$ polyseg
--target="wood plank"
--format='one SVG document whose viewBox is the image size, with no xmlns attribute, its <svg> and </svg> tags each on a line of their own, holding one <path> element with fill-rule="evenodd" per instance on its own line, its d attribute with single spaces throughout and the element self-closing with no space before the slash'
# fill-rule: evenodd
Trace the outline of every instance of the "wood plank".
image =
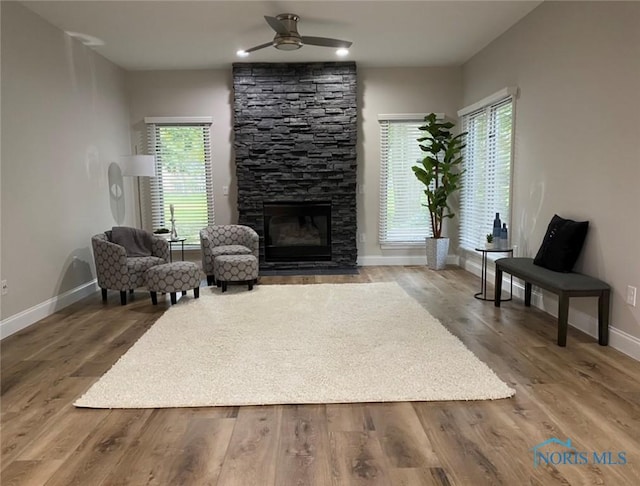
<svg viewBox="0 0 640 486">
<path fill-rule="evenodd" d="M 411 404 L 407 402 L 391 403 L 377 404 L 369 408 L 375 428 L 375 435 L 381 443 L 382 449 L 390 465 L 395 468 L 423 468 L 440 467 L 441 463 Z"/>
<path fill-rule="evenodd" d="M 18 456 L 18 460 L 37 461 L 66 460 L 73 451 L 84 441 L 91 431 L 99 425 L 109 414 L 108 410 L 79 409 L 71 406 L 71 409 L 63 412 L 57 420 L 48 427 L 27 446 Z"/>
<path fill-rule="evenodd" d="M 461 405 L 457 402 L 444 402 L 442 403 L 415 403 L 414 407 L 423 427 L 441 462 L 443 468 L 449 473 L 454 484 L 493 485 L 508 484 L 508 478 L 498 468 L 488 456 L 488 451 L 466 434 L 457 412 L 467 404 Z M 512 484 L 519 484 L 514 481 Z"/>
<path fill-rule="evenodd" d="M 561 439 L 571 438 L 574 445 L 578 450 L 590 453 L 594 451 L 624 451 L 629 455 L 635 455 L 640 448 L 639 442 L 629 436 L 611 420 L 603 420 L 602 414 L 585 399 L 583 394 L 576 394 L 562 384 L 552 384 L 548 385 L 535 385 L 533 388 L 542 408 L 556 421 L 563 424 L 567 433 Z M 603 484 L 632 484 L 627 482 L 634 478 L 640 478 L 640 464 L 630 461 L 623 466 L 613 466 L 609 465 L 593 466 L 588 469 L 590 480 L 599 482 Z M 580 468 L 581 471 L 587 468 Z"/>
<path fill-rule="evenodd" d="M 282 414 L 282 406 L 272 406 L 264 407 L 251 406 L 240 408 L 227 453 L 218 481 L 218 486 L 241 486 L 253 484 L 258 484 L 266 486 L 275 484 L 275 469 Z"/>
<path fill-rule="evenodd" d="M 61 420 L 62 416 L 72 409 L 71 402 L 90 385 L 91 379 L 85 378 L 64 378 L 50 386 L 37 389 L 26 405 L 15 408 L 16 414 L 8 417 L 13 419 L 2 422 L 2 461 L 9 462 L 15 458 L 32 441 L 37 439 L 43 431 L 56 426 L 57 422 Z M 13 410 L 9 403 L 8 410 Z"/>
<path fill-rule="evenodd" d="M 368 404 L 358 403 L 349 403 L 345 404 L 326 404 L 326 410 L 329 432 L 366 432 L 376 430 L 367 405 Z"/>
<path fill-rule="evenodd" d="M 220 419 L 193 417 L 183 437 L 181 452 L 172 465 L 174 474 L 167 484 L 175 484 L 214 485 L 219 484 L 218 480 L 236 421 L 236 419 Z"/>
<path fill-rule="evenodd" d="M 277 459 L 275 484 L 279 486 L 314 485 L 327 485 L 331 483 L 329 445 L 325 405 L 312 405 L 304 406 L 288 405 L 283 407 L 280 437 Z"/>
<path fill-rule="evenodd" d="M 391 469 L 389 473 L 391 482 L 395 486 L 449 486 L 453 485 L 445 469 L 437 467 L 434 468 L 397 468 Z"/>
<path fill-rule="evenodd" d="M 0 478 L 2 486 L 32 486 L 45 484 L 50 477 L 56 472 L 64 461 L 53 461 L 17 460 L 10 463 L 8 467 L 2 469 Z"/>
<path fill-rule="evenodd" d="M 118 410 L 109 414 L 74 451 L 46 483 L 46 486 L 72 486 L 99 485 L 120 461 L 132 442 L 136 439 L 151 414 L 151 410 Z"/>
<path fill-rule="evenodd" d="M 379 441 L 369 433 L 363 432 L 330 432 L 330 443 L 332 467 L 332 485 L 337 486 L 371 486 L 392 485 L 388 472 L 388 466 L 381 447 Z"/>
</svg>

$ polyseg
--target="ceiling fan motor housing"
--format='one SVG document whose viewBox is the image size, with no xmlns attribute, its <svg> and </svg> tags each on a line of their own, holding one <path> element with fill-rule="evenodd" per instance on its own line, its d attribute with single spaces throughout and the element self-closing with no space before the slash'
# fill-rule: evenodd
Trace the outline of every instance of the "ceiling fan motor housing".
<svg viewBox="0 0 640 486">
<path fill-rule="evenodd" d="M 274 37 L 274 44 L 277 49 L 288 51 L 296 50 L 302 47 L 303 43 L 301 38 L 297 30 L 297 23 L 299 19 L 298 15 L 286 13 L 278 15 L 275 17 L 282 22 L 288 31 L 288 35 L 278 34 Z"/>
</svg>

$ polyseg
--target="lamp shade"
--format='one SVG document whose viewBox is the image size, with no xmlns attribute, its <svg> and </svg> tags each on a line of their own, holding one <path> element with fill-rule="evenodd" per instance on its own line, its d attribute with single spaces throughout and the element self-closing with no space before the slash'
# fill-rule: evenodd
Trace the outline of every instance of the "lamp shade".
<svg viewBox="0 0 640 486">
<path fill-rule="evenodd" d="M 123 176 L 156 177 L 155 164 L 155 157 L 151 155 L 134 155 L 122 157 L 122 172 Z"/>
</svg>

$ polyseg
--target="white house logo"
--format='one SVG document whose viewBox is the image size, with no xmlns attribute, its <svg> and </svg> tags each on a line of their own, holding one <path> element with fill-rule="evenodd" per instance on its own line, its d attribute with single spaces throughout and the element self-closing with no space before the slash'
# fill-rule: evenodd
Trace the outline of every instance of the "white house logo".
<svg viewBox="0 0 640 486">
<path fill-rule="evenodd" d="M 580 451 L 571 445 L 571 439 L 567 438 L 564 442 L 559 439 L 552 437 L 537 445 L 530 449 L 534 454 L 533 462 L 535 467 L 541 465 L 625 465 L 627 460 L 625 451 Z"/>
</svg>

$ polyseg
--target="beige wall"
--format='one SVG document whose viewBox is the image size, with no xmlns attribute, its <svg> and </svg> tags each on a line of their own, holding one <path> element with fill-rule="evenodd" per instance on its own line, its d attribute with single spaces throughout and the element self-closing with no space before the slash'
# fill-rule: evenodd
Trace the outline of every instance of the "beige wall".
<svg viewBox="0 0 640 486">
<path fill-rule="evenodd" d="M 358 196 L 358 233 L 364 233 L 366 241 L 359 243 L 358 254 L 359 261 L 363 264 L 400 264 L 409 262 L 408 257 L 416 257 L 421 262 L 426 263 L 424 245 L 409 249 L 395 250 L 382 250 L 378 242 L 380 190 L 380 143 L 378 115 L 393 113 L 443 113 L 454 119 L 461 102 L 461 68 L 420 68 L 358 68 L 359 107 L 358 156 L 358 181 L 360 189 Z M 455 248 L 457 238 L 456 231 L 445 230 L 445 235 L 452 237 L 452 249 Z M 428 215 L 425 210 L 425 225 L 429 225 Z"/>
<path fill-rule="evenodd" d="M 10 292 L 2 298 L 1 319 L 15 315 L 89 282 L 95 278 L 90 242 L 91 235 L 117 224 L 130 224 L 134 213 L 131 203 L 134 188 L 130 180 L 122 180 L 117 163 L 119 156 L 129 153 L 130 141 L 128 127 L 129 118 L 124 72 L 17 3 L 1 2 L 2 136 L 1 159 L 2 164 L 1 199 L 2 223 L 1 261 L 2 278 L 7 280 Z M 110 182 L 119 184 L 124 193 L 110 198 Z"/>
<path fill-rule="evenodd" d="M 215 219 L 217 224 L 237 223 L 236 200 L 235 167 L 232 152 L 233 128 L 232 99 L 232 78 L 231 69 L 219 70 L 169 71 L 143 71 L 127 73 L 127 83 L 130 100 L 132 139 L 138 141 L 143 148 L 145 135 L 144 118 L 152 116 L 209 116 L 213 118 L 211 134 L 211 146 L 214 171 L 214 197 Z M 145 216 L 145 227 L 152 230 L 150 219 Z M 223 195 L 223 186 L 230 186 L 229 196 Z"/>
<path fill-rule="evenodd" d="M 520 90 L 516 111 L 516 139 L 514 168 L 512 237 L 524 256 L 535 255 L 553 213 L 569 218 L 590 221 L 589 233 L 577 270 L 602 278 L 613 286 L 612 326 L 640 339 L 640 297 L 636 308 L 625 303 L 627 285 L 640 286 L 640 259 L 638 252 L 640 237 L 640 200 L 637 192 L 640 180 L 640 3 L 600 2 L 546 2 L 463 66 L 463 87 L 464 105 L 470 104 L 506 86 L 516 85 Z M 595 316 L 595 307 L 591 298 L 570 307 Z"/>
</svg>

